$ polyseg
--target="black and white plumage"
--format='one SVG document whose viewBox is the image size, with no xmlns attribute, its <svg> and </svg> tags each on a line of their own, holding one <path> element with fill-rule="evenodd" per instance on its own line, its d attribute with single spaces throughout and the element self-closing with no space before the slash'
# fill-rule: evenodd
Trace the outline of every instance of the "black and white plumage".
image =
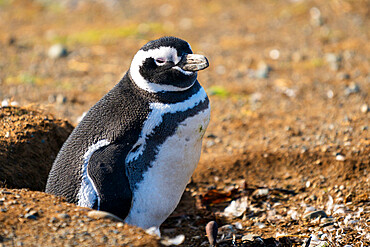
<svg viewBox="0 0 370 247">
<path fill-rule="evenodd" d="M 117 85 L 92 107 L 64 144 L 57 157 L 50 172 L 46 188 L 46 192 L 65 197 L 68 201 L 82 206 L 110 212 L 120 217 L 130 224 L 144 228 L 159 227 L 175 208 L 200 158 L 202 138 L 210 120 L 210 109 L 209 100 L 204 90 L 197 80 L 197 71 L 208 67 L 208 61 L 204 56 L 193 54 L 189 44 L 183 40 L 173 37 L 165 37 L 150 42 L 143 46 L 134 57 L 129 70 Z"/>
</svg>

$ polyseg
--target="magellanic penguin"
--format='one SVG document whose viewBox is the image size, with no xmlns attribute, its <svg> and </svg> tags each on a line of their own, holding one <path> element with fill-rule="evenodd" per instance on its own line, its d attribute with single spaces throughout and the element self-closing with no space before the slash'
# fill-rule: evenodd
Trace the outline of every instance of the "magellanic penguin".
<svg viewBox="0 0 370 247">
<path fill-rule="evenodd" d="M 210 119 L 210 105 L 206 92 L 197 80 L 197 71 L 207 68 L 209 64 L 205 56 L 194 54 L 186 41 L 173 37 L 164 37 L 145 44 L 134 56 L 129 70 L 115 87 L 91 108 L 63 145 L 51 169 L 46 186 L 46 192 L 65 197 L 67 201 L 81 206 L 110 212 L 125 220 L 129 224 L 145 228 L 158 228 L 175 209 L 200 158 L 202 139 Z"/>
</svg>

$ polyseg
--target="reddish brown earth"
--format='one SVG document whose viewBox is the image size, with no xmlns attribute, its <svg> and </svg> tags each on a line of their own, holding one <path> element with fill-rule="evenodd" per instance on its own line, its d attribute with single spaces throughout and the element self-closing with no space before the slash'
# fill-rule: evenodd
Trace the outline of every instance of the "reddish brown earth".
<svg viewBox="0 0 370 247">
<path fill-rule="evenodd" d="M 43 114 L 39 111 L 25 108 L 9 107 L 0 108 L 0 122 L 2 127 L 0 131 L 0 168 L 0 180 L 6 187 L 25 188 L 42 191 L 45 189 L 46 181 L 51 165 L 57 154 L 61 146 L 67 138 L 73 129 L 73 126 L 66 121 L 56 119 L 52 116 Z"/>
<path fill-rule="evenodd" d="M 87 209 L 66 203 L 61 199 L 37 191 L 44 187 L 47 173 L 58 150 L 79 117 L 111 88 L 128 68 L 133 55 L 146 41 L 165 35 L 174 35 L 188 40 L 195 52 L 205 54 L 211 63 L 210 68 L 199 73 L 199 80 L 210 96 L 212 111 L 211 122 L 204 138 L 202 157 L 178 208 L 161 227 L 163 238 L 185 234 L 184 246 L 208 246 L 204 228 L 209 221 L 216 220 L 220 228 L 218 238 L 221 246 L 302 246 L 312 236 L 310 246 L 370 246 L 370 200 L 370 180 L 369 99 L 370 87 L 369 2 L 364 0 L 308 1 L 192 1 L 167 2 L 158 0 L 150 1 L 125 1 L 112 8 L 107 4 L 82 1 L 76 6 L 58 4 L 50 1 L 18 1 L 0 1 L 0 61 L 0 100 L 6 99 L 28 107 L 14 108 L 0 107 L 0 172 L 0 206 L 0 243 L 4 246 L 114 245 L 153 246 L 160 245 L 162 241 L 139 230 L 108 219 L 95 219 L 87 215 Z M 62 43 L 68 51 L 67 56 L 56 59 L 48 57 L 48 48 L 55 43 Z M 244 208 L 238 217 L 227 216 L 222 212 L 233 202 L 245 201 Z"/>
</svg>

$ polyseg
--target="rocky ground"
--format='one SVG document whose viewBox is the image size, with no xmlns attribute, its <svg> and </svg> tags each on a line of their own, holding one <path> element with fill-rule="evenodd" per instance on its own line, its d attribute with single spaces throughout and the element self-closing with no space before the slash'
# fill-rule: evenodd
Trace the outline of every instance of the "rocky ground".
<svg viewBox="0 0 370 247">
<path fill-rule="evenodd" d="M 209 246 L 205 231 L 208 222 L 216 221 L 219 227 L 217 240 L 221 246 L 370 246 L 370 201 L 370 182 L 369 97 L 370 87 L 369 2 L 365 0 L 343 0 L 317 1 L 311 0 L 261 1 L 145 1 L 48 1 L 0 0 L 0 99 L 2 103 L 0 110 L 0 194 L 0 245 L 5 246 L 71 246 L 80 245 L 95 246 L 112 245 L 155 246 L 177 244 L 184 246 Z M 210 96 L 212 111 L 211 122 L 204 139 L 201 161 L 177 209 L 161 227 L 162 239 L 151 236 L 138 229 L 123 224 L 110 215 L 100 215 L 41 192 L 45 183 L 47 173 L 59 148 L 81 116 L 115 84 L 127 69 L 135 52 L 147 41 L 165 35 L 178 36 L 190 42 L 194 51 L 206 55 L 212 66 L 199 74 L 199 80 Z"/>
</svg>

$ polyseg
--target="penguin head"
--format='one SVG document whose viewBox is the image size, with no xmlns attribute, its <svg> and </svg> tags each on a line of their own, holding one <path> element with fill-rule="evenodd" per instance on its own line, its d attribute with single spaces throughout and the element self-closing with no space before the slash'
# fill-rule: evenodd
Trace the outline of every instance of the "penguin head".
<svg viewBox="0 0 370 247">
<path fill-rule="evenodd" d="M 129 72 L 132 79 L 136 85 L 142 89 L 153 93 L 162 92 L 168 92 L 183 91 L 188 89 L 193 86 L 197 78 L 197 71 L 207 68 L 209 65 L 207 58 L 202 55 L 193 54 L 190 45 L 185 41 L 181 39 L 173 37 L 165 37 L 151 41 L 146 44 L 137 52 L 132 61 Z"/>
</svg>

